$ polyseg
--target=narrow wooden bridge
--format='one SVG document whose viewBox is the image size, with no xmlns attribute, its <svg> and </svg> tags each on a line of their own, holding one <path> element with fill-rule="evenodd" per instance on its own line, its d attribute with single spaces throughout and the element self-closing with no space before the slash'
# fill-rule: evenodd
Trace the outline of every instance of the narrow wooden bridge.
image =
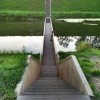
<svg viewBox="0 0 100 100">
<path fill-rule="evenodd" d="M 22 83 L 21 89 L 18 96 L 17 95 L 17 100 L 90 100 L 90 96 L 93 96 L 92 90 L 91 89 L 80 67 L 78 63 L 76 58 L 73 56 L 71 56 L 67 58 L 63 61 L 59 63 L 58 60 L 57 54 L 55 48 L 56 50 L 54 43 L 54 37 L 52 24 L 50 9 L 50 0 L 46 0 L 46 16 L 44 24 L 44 40 L 43 49 L 43 53 L 41 57 L 41 65 L 33 59 L 30 57 L 28 72 L 26 72 L 25 76 Z M 50 41 L 52 33 L 53 34 L 52 41 L 51 39 Z"/>
</svg>

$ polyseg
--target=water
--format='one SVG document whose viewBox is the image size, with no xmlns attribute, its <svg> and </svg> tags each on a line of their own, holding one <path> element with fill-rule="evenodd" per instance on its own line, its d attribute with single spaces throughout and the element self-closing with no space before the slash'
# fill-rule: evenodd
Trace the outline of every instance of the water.
<svg viewBox="0 0 100 100">
<path fill-rule="evenodd" d="M 100 36 L 100 19 L 56 19 L 58 20 L 53 20 L 53 24 L 54 30 L 56 36 Z"/>
<path fill-rule="evenodd" d="M 92 48 L 99 48 L 100 50 L 100 36 L 59 36 L 55 38 L 56 46 L 56 48 L 58 52 L 61 51 L 67 52 L 68 51 L 76 51 L 76 47 L 78 43 L 82 42 L 86 42 L 89 43 Z"/>
<path fill-rule="evenodd" d="M 0 51 L 4 51 L 8 52 L 13 51 L 20 51 L 23 52 L 21 51 L 31 52 L 35 54 L 38 53 L 42 53 L 43 41 L 43 37 L 41 36 L 7 36 L 3 37 L 0 37 Z M 55 38 L 56 48 L 58 52 L 61 51 L 74 51 L 75 49 L 75 45 L 76 39 L 74 39 L 73 43 L 72 41 L 68 44 L 70 44 L 67 48 L 67 50 L 63 45 L 59 44 L 59 40 L 58 39 L 60 38 L 55 36 Z"/>
<path fill-rule="evenodd" d="M 11 51 L 20 51 L 33 52 L 34 54 L 39 53 L 41 53 L 43 45 L 43 37 L 41 36 L 23 36 L 25 37 L 21 36 L 8 36 L 6 37 L 0 37 L 0 51 L 8 51 L 6 52 Z"/>
<path fill-rule="evenodd" d="M 57 36 L 59 37 L 55 36 L 55 42 L 56 46 L 55 44 L 56 50 L 57 52 L 62 51 L 66 52 L 71 51 L 76 51 L 76 45 L 75 45 L 77 41 L 78 40 L 74 37 L 68 37 L 68 38 L 65 36 Z M 69 39 L 67 43 L 66 39 Z"/>
<path fill-rule="evenodd" d="M 86 19 L 61 19 L 53 20 L 53 24 L 54 30 L 56 36 L 93 36 L 98 35 L 99 37 L 100 33 L 100 19 L 88 19 L 84 18 Z M 43 32 L 44 20 L 43 20 L 33 19 L 35 20 L 19 21 L 0 21 L 0 36 L 43 36 Z"/>
<path fill-rule="evenodd" d="M 43 34 L 43 32 L 44 20 L 33 19 L 35 20 L 21 21 L 0 21 L 0 36 L 42 36 Z"/>
<path fill-rule="evenodd" d="M 8 36 L 4 37 L 0 37 L 0 51 L 4 51 L 8 52 L 13 51 L 20 51 L 31 52 L 35 54 L 40 53 L 42 53 L 43 45 L 43 37 L 41 36 Z M 92 47 L 100 48 L 100 36 L 83 36 L 85 37 L 79 36 L 72 36 L 74 37 L 70 36 L 55 36 L 55 44 L 57 52 L 62 51 L 66 52 L 71 51 L 76 51 L 76 43 L 82 41 L 86 41 L 90 43 Z"/>
<path fill-rule="evenodd" d="M 100 18 L 86 18 L 84 19 L 80 18 L 82 19 L 61 19 L 53 20 L 53 24 L 55 36 L 56 34 L 57 36 L 56 40 L 55 38 L 57 51 L 76 51 L 76 47 L 77 43 L 82 42 L 80 41 L 85 41 L 89 43 L 92 46 L 90 47 L 96 48 L 100 48 Z"/>
<path fill-rule="evenodd" d="M 62 20 L 66 22 L 73 23 L 81 23 L 87 21 L 89 21 L 94 22 L 92 21 L 96 22 L 94 21 L 100 21 L 100 18 L 82 18 L 78 19 L 57 19 L 58 21 L 62 21 Z"/>
<path fill-rule="evenodd" d="M 36 20 L 20 21 L 21 22 L 16 21 L 16 22 L 11 21 L 9 22 L 10 21 L 3 22 L 5 21 L 0 22 L 0 35 L 3 37 L 0 37 L 0 51 L 23 51 L 35 53 L 40 53 L 42 52 L 43 40 L 43 36 L 42 38 L 43 32 L 43 20 L 39 20 L 35 19 Z M 55 36 L 56 49 L 58 53 L 60 51 L 66 51 L 64 52 L 71 51 L 76 51 L 76 43 L 79 41 L 85 41 L 90 40 L 87 42 L 91 42 L 92 47 L 95 47 L 100 48 L 100 23 L 100 19 L 58 19 L 53 21 L 53 24 Z M 87 39 L 87 36 L 90 36 L 90 39 Z M 99 38 L 98 38 L 94 36 L 98 36 Z"/>
</svg>

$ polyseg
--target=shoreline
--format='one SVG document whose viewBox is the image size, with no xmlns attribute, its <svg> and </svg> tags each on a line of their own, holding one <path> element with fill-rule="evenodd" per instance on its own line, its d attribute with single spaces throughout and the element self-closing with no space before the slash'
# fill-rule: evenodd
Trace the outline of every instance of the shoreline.
<svg viewBox="0 0 100 100">
<path fill-rule="evenodd" d="M 39 12 L 25 11 L 0 11 L 0 20 L 20 20 L 35 19 L 41 19 L 45 18 L 45 12 Z M 61 18 L 59 19 L 64 18 L 73 18 L 71 19 L 76 18 L 100 18 L 100 12 L 52 12 L 52 18 L 56 19 L 57 18 Z"/>
</svg>

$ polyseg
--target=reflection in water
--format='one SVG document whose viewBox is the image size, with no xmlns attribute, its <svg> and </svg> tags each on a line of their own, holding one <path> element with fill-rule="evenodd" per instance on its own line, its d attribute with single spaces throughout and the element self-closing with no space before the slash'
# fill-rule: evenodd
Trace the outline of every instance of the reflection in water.
<svg viewBox="0 0 100 100">
<path fill-rule="evenodd" d="M 57 36 L 61 36 L 59 35 L 64 36 L 99 36 L 100 34 L 100 19 L 59 19 L 57 20 L 53 20 L 53 25 L 54 31 Z"/>
<path fill-rule="evenodd" d="M 84 19 L 80 18 L 82 19 L 57 19 L 58 21 L 62 21 L 74 23 L 79 23 L 87 21 L 100 21 L 100 18 L 82 18 Z"/>
<path fill-rule="evenodd" d="M 85 41 L 86 41 L 90 43 L 91 47 L 96 48 L 100 48 L 100 36 L 86 36 L 82 37 L 84 36 L 79 36 L 78 41 L 76 42 Z"/>
<path fill-rule="evenodd" d="M 41 36 L 27 36 L 23 37 L 19 36 L 8 36 L 6 37 L 0 37 L 0 51 L 5 51 L 3 50 L 8 51 L 23 51 L 37 53 L 41 53 L 43 44 L 43 37 Z"/>
<path fill-rule="evenodd" d="M 4 37 L 0 37 L 0 51 L 8 51 L 6 52 L 11 51 L 23 51 L 35 53 L 40 53 L 42 52 L 43 42 L 43 37 L 41 36 L 6 36 Z M 64 52 L 69 51 L 74 51 L 76 46 L 75 45 L 75 44 L 77 40 L 78 39 L 74 39 L 73 42 L 71 39 L 74 37 L 70 37 L 70 40 L 68 40 L 69 38 L 68 39 L 65 37 L 58 37 L 59 38 L 55 37 L 55 39 L 56 47 L 57 51 L 66 51 Z M 69 43 L 66 45 L 66 41 Z M 58 41 L 60 41 L 60 45 L 59 43 Z M 65 41 L 63 41 L 64 39 L 65 38 Z M 68 46 L 67 46 L 68 44 L 70 45 Z M 63 45 L 64 43 L 64 47 Z M 65 48 L 66 47 L 68 48 Z"/>
<path fill-rule="evenodd" d="M 0 37 L 0 51 L 22 51 L 31 52 L 35 54 L 36 53 L 40 53 L 42 52 L 43 42 L 43 37 L 41 36 L 23 36 L 25 37 L 19 36 L 7 36 L 5 37 Z M 66 51 L 64 52 L 71 51 L 75 51 L 76 49 L 76 45 L 77 43 L 82 41 L 86 41 L 90 43 L 92 47 L 99 48 L 100 48 L 100 36 L 62 36 L 56 37 L 55 35 L 55 44 L 57 52 L 62 51 Z"/>
<path fill-rule="evenodd" d="M 82 23 L 85 25 L 98 25 L 98 24 L 86 23 Z"/>
<path fill-rule="evenodd" d="M 70 45 L 73 49 L 74 50 L 71 49 L 70 51 L 75 51 L 76 44 L 79 42 L 84 41 L 88 42 L 91 46 L 93 48 L 100 48 L 100 36 L 72 36 L 74 37 L 70 36 L 61 36 L 57 37 L 57 39 L 60 45 L 64 47 L 69 51 L 69 50 L 68 49 Z M 72 46 L 72 44 L 73 44 L 73 45 Z"/>
<path fill-rule="evenodd" d="M 77 37 L 65 36 L 58 36 L 60 37 L 55 37 L 55 42 L 56 46 L 55 44 L 57 52 L 62 51 L 66 52 L 69 51 L 75 51 L 76 45 L 75 44 L 77 41 Z"/>
<path fill-rule="evenodd" d="M 0 21 L 0 36 L 42 36 L 43 34 L 43 22 L 45 21 L 41 20 L 35 19 L 34 20 L 22 21 Z"/>
</svg>

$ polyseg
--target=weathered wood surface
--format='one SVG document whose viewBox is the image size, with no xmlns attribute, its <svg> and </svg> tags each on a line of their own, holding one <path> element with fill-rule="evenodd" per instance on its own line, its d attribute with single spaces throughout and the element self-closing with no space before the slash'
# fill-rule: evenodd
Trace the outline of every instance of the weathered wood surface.
<svg viewBox="0 0 100 100">
<path fill-rule="evenodd" d="M 42 77 L 33 84 L 31 84 L 31 85 L 25 92 L 24 91 L 22 95 L 18 96 L 17 100 L 90 100 L 89 96 L 83 95 L 83 93 L 78 91 L 77 89 L 72 86 L 68 84 L 64 81 L 57 77 L 52 77 L 54 78 L 50 77 Z"/>
<path fill-rule="evenodd" d="M 75 56 L 74 57 L 73 55 L 69 57 L 64 60 L 65 61 L 60 62 L 59 69 L 59 76 L 64 80 L 67 82 L 81 91 L 85 92 L 83 93 L 87 95 L 93 96 L 93 93 L 86 78 L 85 77 L 85 76 L 77 60 Z"/>
<path fill-rule="evenodd" d="M 24 73 L 22 80 L 21 88 L 20 89 L 19 94 L 21 94 L 34 82 L 38 79 L 39 79 L 40 75 L 40 64 L 34 59 L 30 56 L 28 60 L 29 60 L 28 63 L 28 65 L 25 72 Z"/>
<path fill-rule="evenodd" d="M 86 95 L 83 94 L 83 92 L 81 92 L 76 88 L 66 82 L 66 78 L 67 77 L 68 77 L 65 71 L 65 73 L 61 72 L 67 69 L 65 68 L 67 67 L 61 68 L 63 67 L 59 67 L 60 71 L 59 72 L 61 77 L 64 76 L 63 79 L 65 79 L 65 81 L 59 78 L 58 75 L 58 69 L 56 65 L 57 65 L 58 58 L 57 58 L 58 56 L 56 55 L 57 53 L 55 49 L 54 39 L 54 35 L 53 37 L 53 41 L 50 41 L 52 32 L 53 30 L 51 18 L 50 19 L 49 21 L 49 19 L 45 19 L 44 30 L 44 38 L 43 53 L 41 61 L 42 61 L 41 71 L 41 75 L 40 79 L 35 81 L 35 84 L 34 82 L 28 87 L 26 91 L 24 91 L 22 95 L 17 96 L 17 100 L 90 100 L 90 97 Z M 46 18 L 47 18 L 51 16 L 50 13 L 50 4 L 51 0 L 46 0 Z M 36 70 L 32 71 L 34 70 L 30 71 L 30 72 L 34 73 L 33 72 Z M 61 64 L 62 66 L 63 64 L 63 63 Z M 70 70 L 69 72 L 71 72 Z M 65 66 L 67 65 L 64 65 Z"/>
<path fill-rule="evenodd" d="M 58 71 L 58 70 L 55 63 L 55 55 L 54 50 L 53 41 L 50 41 L 51 28 L 50 23 L 47 23 L 46 26 L 45 36 L 47 37 L 44 37 L 44 50 L 42 51 L 46 51 L 43 54 L 43 65 L 41 67 L 41 76 L 39 80 L 36 80 L 36 82 L 32 84 L 28 87 L 26 91 L 23 92 L 23 94 L 17 97 L 17 100 L 90 100 L 90 97 L 88 95 L 84 95 L 84 93 L 79 91 L 79 90 L 74 87 L 66 82 L 66 76 L 67 75 L 66 72 L 62 74 L 60 75 L 65 76 L 65 77 L 63 77 L 64 81 L 61 79 L 57 77 Z M 62 68 L 63 72 L 64 70 L 66 71 L 66 65 L 65 67 L 66 63 L 64 66 L 65 66 L 63 70 Z M 69 73 L 72 71 L 70 69 L 68 73 Z M 71 73 L 71 75 L 72 74 L 74 73 Z M 70 78 L 69 80 L 71 80 Z"/>
</svg>

